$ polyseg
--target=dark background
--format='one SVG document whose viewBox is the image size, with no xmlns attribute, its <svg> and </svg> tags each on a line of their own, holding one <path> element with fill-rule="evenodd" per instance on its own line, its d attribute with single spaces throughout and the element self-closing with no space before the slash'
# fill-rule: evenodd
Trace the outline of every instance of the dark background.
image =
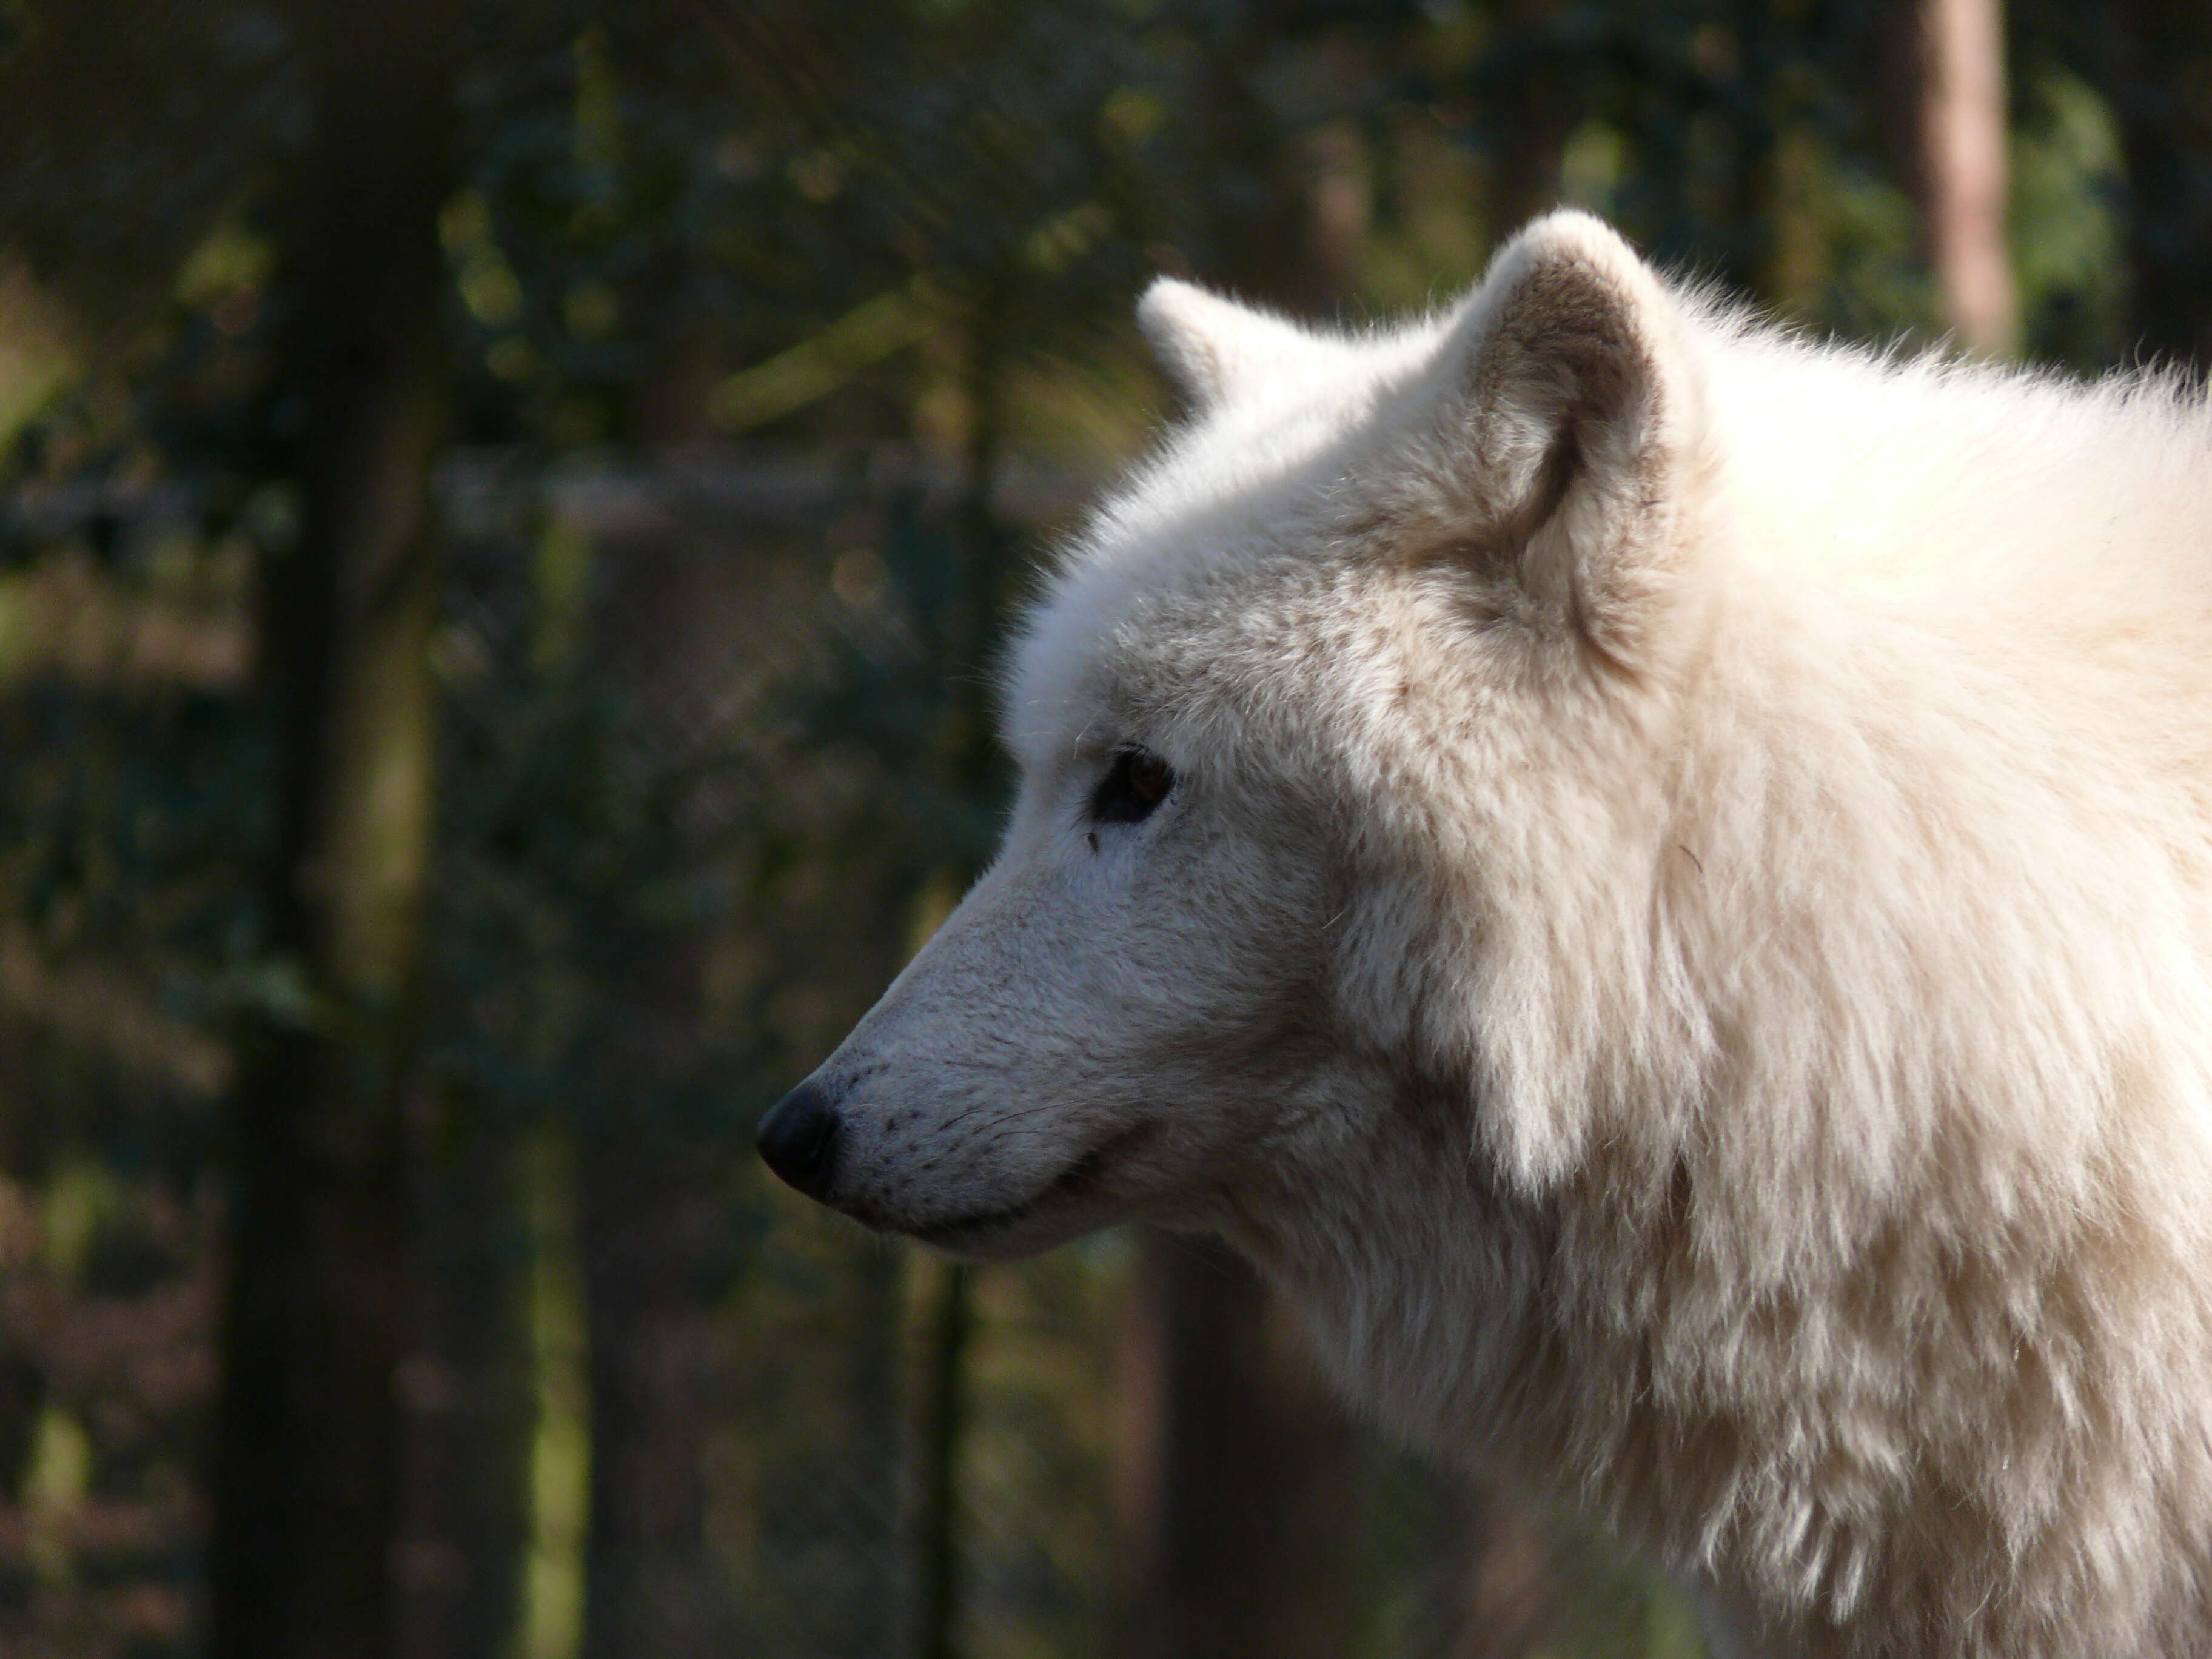
<svg viewBox="0 0 2212 1659">
<path fill-rule="evenodd" d="M 1349 325 L 1446 300 L 1527 216 L 1564 199 L 1606 212 L 1655 257 L 1814 330 L 2075 368 L 2200 360 L 2212 337 L 2212 10 L 2194 1 L 1782 0 L 0 0 L 0 1656 L 361 1659 L 1304 1659 L 1697 1655 L 1682 1596 L 1524 1499 L 1423 1467 L 1345 1419 L 1312 1377 L 1296 1333 L 1237 1264 L 1200 1243 L 1115 1234 L 1025 1265 L 957 1273 L 806 1208 L 754 1167 L 751 1123 L 842 1034 L 988 856 L 1006 779 L 988 733 L 988 670 L 1034 560 L 1170 408 L 1128 319 L 1155 270 Z"/>
</svg>

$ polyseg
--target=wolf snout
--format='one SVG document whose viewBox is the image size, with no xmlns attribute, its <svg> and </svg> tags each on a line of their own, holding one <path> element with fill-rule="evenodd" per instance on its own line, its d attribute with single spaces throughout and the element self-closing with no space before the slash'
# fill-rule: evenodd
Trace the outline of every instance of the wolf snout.
<svg viewBox="0 0 2212 1659">
<path fill-rule="evenodd" d="M 779 1178 L 806 1196 L 821 1200 L 829 1188 L 835 1164 L 841 1122 L 835 1101 L 828 1089 L 811 1079 L 793 1090 L 764 1115 L 757 1130 L 757 1146 L 762 1158 Z"/>
</svg>

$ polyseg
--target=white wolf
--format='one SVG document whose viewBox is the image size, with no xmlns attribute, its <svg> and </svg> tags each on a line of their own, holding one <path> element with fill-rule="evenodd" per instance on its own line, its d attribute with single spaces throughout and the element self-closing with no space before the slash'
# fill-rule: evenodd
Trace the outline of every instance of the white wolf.
<svg viewBox="0 0 2212 1659">
<path fill-rule="evenodd" d="M 1027 622 L 1005 702 L 1021 787 L 999 861 L 840 1050 L 763 1124 L 763 1154 L 793 1182 L 860 1221 L 976 1258 L 1029 1253 L 1131 1215 L 1225 1234 L 1303 1310 L 1345 1389 L 1407 1436 L 1560 1497 L 1703 1584 L 1761 1651 L 1872 1659 L 2197 1659 L 2212 1651 L 2212 416 L 2196 395 L 2152 378 L 2082 388 L 2028 374 L 1808 346 L 1667 286 L 1601 223 L 1561 213 L 1522 232 L 1463 304 L 1394 333 L 1326 337 L 1164 281 L 1139 315 L 1194 413 L 1090 526 Z"/>
</svg>

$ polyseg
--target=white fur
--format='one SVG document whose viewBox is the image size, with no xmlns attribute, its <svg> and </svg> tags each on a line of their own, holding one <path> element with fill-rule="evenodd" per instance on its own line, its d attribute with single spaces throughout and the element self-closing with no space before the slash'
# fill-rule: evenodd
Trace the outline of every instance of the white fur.
<svg viewBox="0 0 2212 1659">
<path fill-rule="evenodd" d="M 2083 387 L 2023 374 L 1807 346 L 1666 287 L 1595 221 L 1560 214 L 1523 232 L 1464 304 L 1395 333 L 1323 340 L 1172 283 L 1147 296 L 1142 319 L 1196 410 L 1073 549 L 1030 619 L 1010 679 L 1006 725 L 1023 785 L 1000 861 L 819 1075 L 842 1117 L 831 1201 L 866 1220 L 978 1255 L 1024 1252 L 1130 1214 L 1225 1232 L 1302 1306 L 1347 1391 L 1407 1434 L 1575 1504 L 1735 1607 L 1761 1650 L 1864 1658 L 2191 1659 L 2212 1650 L 2212 426 L 2198 398 L 2147 378 Z M 1139 744 L 1174 766 L 1174 792 L 1141 823 L 1093 823 L 1086 807 L 1117 751 Z"/>
</svg>

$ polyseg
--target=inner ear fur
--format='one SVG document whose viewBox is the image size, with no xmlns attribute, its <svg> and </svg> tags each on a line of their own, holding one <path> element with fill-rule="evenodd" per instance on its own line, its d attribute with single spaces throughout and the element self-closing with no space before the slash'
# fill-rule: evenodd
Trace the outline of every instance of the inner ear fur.
<svg viewBox="0 0 2212 1659">
<path fill-rule="evenodd" d="M 1441 355 L 1443 445 L 1459 531 L 1454 543 L 1491 571 L 1510 574 L 1542 615 L 1567 628 L 1619 666 L 1637 667 L 1650 645 L 1654 627 L 1675 587 L 1686 486 L 1702 438 L 1700 380 L 1685 343 L 1679 306 L 1656 275 L 1610 228 L 1587 215 L 1567 210 L 1534 222 L 1502 251 L 1466 313 L 1451 329 Z"/>
</svg>

